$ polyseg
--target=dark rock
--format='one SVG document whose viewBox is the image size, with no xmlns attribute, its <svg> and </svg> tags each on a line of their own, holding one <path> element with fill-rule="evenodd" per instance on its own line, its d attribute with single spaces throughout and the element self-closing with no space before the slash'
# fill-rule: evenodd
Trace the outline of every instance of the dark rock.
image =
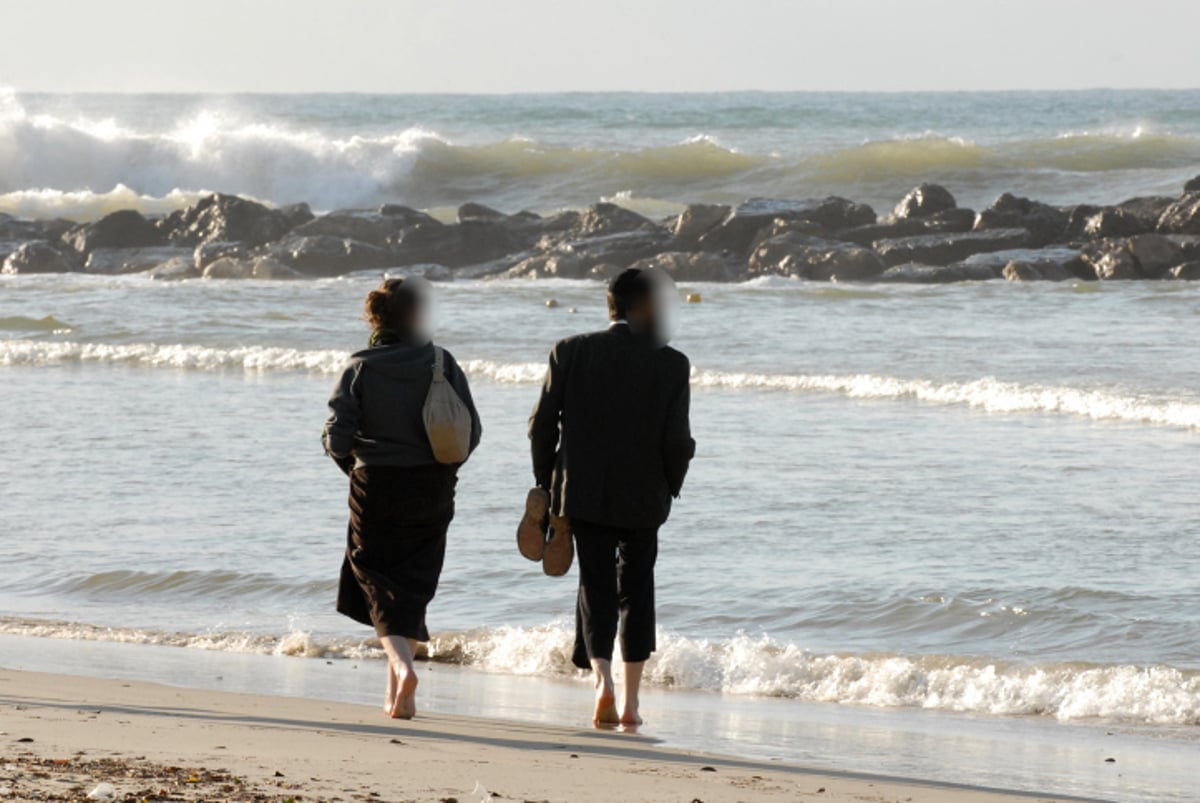
<svg viewBox="0 0 1200 803">
<path fill-rule="evenodd" d="M 207 280 L 244 280 L 251 277 L 253 267 L 252 262 L 231 257 L 222 257 L 209 264 L 202 273 L 203 278 Z"/>
<path fill-rule="evenodd" d="M 231 257 L 244 260 L 249 254 L 250 250 L 245 244 L 233 242 L 214 241 L 198 245 L 194 252 L 194 265 L 198 271 L 202 271 L 211 263 L 223 257 Z"/>
<path fill-rule="evenodd" d="M 961 262 L 951 266 L 956 269 L 961 277 L 959 281 L 988 281 L 1002 279 L 1003 268 L 998 268 L 991 265 L 978 265 L 967 262 Z"/>
<path fill-rule="evenodd" d="M 292 229 L 311 218 L 311 211 L 305 216 L 306 206 L 290 207 L 288 212 L 270 208 L 262 204 L 233 195 L 213 194 L 204 197 L 191 207 L 174 213 L 161 221 L 160 227 L 174 244 L 193 246 L 212 241 L 234 241 L 257 245 L 277 241 Z"/>
<path fill-rule="evenodd" d="M 404 205 L 390 203 L 381 205 L 378 211 L 381 216 L 396 218 L 400 229 L 418 225 L 443 225 L 440 221 L 426 213 Z"/>
<path fill-rule="evenodd" d="M 656 227 L 655 229 L 619 233 L 567 242 L 558 246 L 555 252 L 576 257 L 587 270 L 602 264 L 608 264 L 624 268 L 638 261 L 664 252 L 678 250 L 677 241 L 667 232 Z"/>
<path fill-rule="evenodd" d="M 136 210 L 128 209 L 111 213 L 92 223 L 82 224 L 71 229 L 63 237 L 63 241 L 79 253 L 85 256 L 99 248 L 138 248 L 164 245 L 165 238 L 155 225 Z"/>
<path fill-rule="evenodd" d="M 1088 204 L 1079 204 L 1065 209 L 1068 218 L 1068 222 L 1062 237 L 1067 240 L 1077 240 L 1084 237 L 1087 224 L 1091 217 L 1104 210 L 1104 207 Z"/>
<path fill-rule="evenodd" d="M 1186 261 L 1200 261 L 1200 235 L 1167 235 L 1168 239 L 1177 244 L 1181 249 Z"/>
<path fill-rule="evenodd" d="M 310 277 L 271 257 L 259 257 L 253 260 L 249 278 L 260 280 L 271 280 L 275 281 L 288 280 L 302 280 Z"/>
<path fill-rule="evenodd" d="M 1029 247 L 1030 243 L 1030 233 L 1024 228 L 991 230 L 967 233 L 930 234 L 877 242 L 874 246 L 886 265 L 896 266 L 912 262 L 928 266 L 943 266 L 964 260 L 979 253 Z"/>
<path fill-rule="evenodd" d="M 1185 183 L 1183 190 L 1184 194 L 1196 192 L 1200 192 L 1200 176 L 1197 176 Z"/>
<path fill-rule="evenodd" d="M 929 183 L 923 183 L 909 192 L 899 203 L 895 208 L 892 214 L 892 218 L 897 220 L 928 217 L 934 214 L 955 208 L 957 204 L 952 194 L 945 188 L 940 185 Z"/>
<path fill-rule="evenodd" d="M 1104 241 L 1093 249 L 1084 249 L 1083 259 L 1094 268 L 1097 278 L 1104 281 L 1131 280 L 1140 278 L 1137 262 L 1126 246 L 1124 241 Z"/>
<path fill-rule="evenodd" d="M 25 242 L 6 258 L 0 271 L 5 274 L 34 274 L 71 272 L 78 271 L 80 267 L 77 255 L 45 241 Z"/>
<path fill-rule="evenodd" d="M 858 204 L 843 198 L 831 196 L 827 198 L 792 201 L 758 198 L 745 201 L 734 208 L 720 225 L 708 231 L 699 239 L 699 246 L 705 250 L 747 253 L 758 232 L 778 219 L 811 221 L 830 231 L 855 228 L 876 222 L 876 214 L 869 206 Z"/>
<path fill-rule="evenodd" d="M 193 260 L 185 257 L 172 259 L 149 270 L 144 273 L 147 278 L 158 281 L 179 281 L 198 278 L 202 275 Z"/>
<path fill-rule="evenodd" d="M 86 272 L 95 274 L 112 275 L 144 272 L 176 259 L 185 259 L 194 262 L 194 249 L 169 246 L 156 246 L 139 248 L 97 248 L 91 251 L 84 266 Z"/>
<path fill-rule="evenodd" d="M 1003 269 L 1002 276 L 1006 281 L 1042 281 L 1044 277 L 1041 271 L 1031 263 L 1018 261 L 1015 260 L 1008 263 Z"/>
<path fill-rule="evenodd" d="M 22 219 L 0 212 L 0 242 L 16 242 L 18 245 L 25 242 L 42 240 L 53 242 L 60 239 L 68 231 L 79 225 L 71 221 L 60 219 L 36 220 Z"/>
<path fill-rule="evenodd" d="M 19 219 L 5 213 L 0 213 L 0 240 L 9 241 L 23 242 L 47 239 L 55 239 L 46 236 L 41 223 L 37 221 Z"/>
<path fill-rule="evenodd" d="M 428 226 L 420 225 L 402 232 L 391 240 L 392 264 L 397 266 L 435 263 L 455 268 L 484 263 L 526 250 L 528 238 L 518 234 L 503 221 L 481 220 L 468 220 L 452 226 Z"/>
<path fill-rule="evenodd" d="M 306 275 L 325 277 L 339 276 L 358 270 L 388 266 L 396 263 L 390 251 L 367 243 L 325 235 L 301 237 L 289 237 L 271 246 L 264 255 L 272 258 Z"/>
<path fill-rule="evenodd" d="M 1158 221 L 1157 229 L 1160 233 L 1169 234 L 1200 234 L 1200 192 L 1193 192 L 1178 199 L 1164 210 Z"/>
<path fill-rule="evenodd" d="M 597 203 L 587 208 L 579 217 L 575 232 L 576 237 L 588 237 L 633 232 L 643 230 L 656 230 L 661 228 L 656 224 L 640 214 L 611 203 Z"/>
<path fill-rule="evenodd" d="M 1200 260 L 1185 263 L 1172 269 L 1171 274 L 1172 278 L 1179 280 L 1193 281 L 1200 280 Z"/>
<path fill-rule="evenodd" d="M 20 248 L 24 241 L 12 241 L 0 240 L 0 265 L 1 267 L 9 255 L 15 252 Z"/>
<path fill-rule="evenodd" d="M 308 203 L 302 202 L 283 206 L 279 208 L 278 212 L 283 221 L 286 231 L 290 231 L 296 227 L 305 223 L 313 219 L 314 215 Z"/>
<path fill-rule="evenodd" d="M 1068 213 L 1043 203 L 1005 193 L 998 198 L 990 207 L 978 213 L 974 227 L 974 231 L 987 231 L 1001 229 L 1023 228 L 1029 231 L 1032 239 L 1032 244 L 1040 246 L 1059 240 L 1065 233 L 1069 219 Z"/>
<path fill-rule="evenodd" d="M 975 211 L 963 208 L 955 208 L 929 215 L 928 217 L 898 219 L 847 229 L 827 235 L 830 239 L 852 242 L 865 247 L 872 246 L 880 240 L 896 239 L 930 233 L 965 233 L 972 229 L 975 219 Z"/>
<path fill-rule="evenodd" d="M 873 250 L 794 233 L 789 233 L 768 240 L 759 245 L 749 259 L 750 274 L 760 275 L 768 274 L 793 276 L 820 281 L 859 281 L 872 278 L 882 273 L 885 267 L 879 256 Z"/>
<path fill-rule="evenodd" d="M 1066 269 L 1080 258 L 1080 249 L 1064 247 L 1050 247 L 1041 249 L 1016 249 L 976 254 L 962 261 L 963 266 L 992 269 L 998 277 L 1010 262 L 1029 264 L 1037 268 L 1043 275 L 1060 273 L 1060 269 Z"/>
<path fill-rule="evenodd" d="M 457 213 L 457 219 L 460 223 L 469 220 L 502 220 L 508 218 L 508 215 L 485 205 L 476 203 L 466 203 L 459 207 Z"/>
<path fill-rule="evenodd" d="M 672 233 L 683 243 L 690 246 L 698 243 L 702 235 L 721 223 L 730 214 L 731 208 L 726 205 L 691 204 L 679 215 L 671 229 Z"/>
<path fill-rule="evenodd" d="M 744 261 L 728 258 L 709 252 L 675 252 L 661 253 L 634 263 L 631 267 L 660 270 L 671 276 L 676 282 L 732 282 L 746 278 L 747 269 Z"/>
<path fill-rule="evenodd" d="M 1117 208 L 1125 211 L 1144 221 L 1144 231 L 1149 232 L 1154 230 L 1163 213 L 1176 201 L 1178 197 L 1166 196 L 1147 196 L 1128 199 L 1118 204 Z"/>
<path fill-rule="evenodd" d="M 954 208 L 935 213 L 923 219 L 926 225 L 927 230 L 931 232 L 944 232 L 951 233 L 972 231 L 977 216 L 974 210 L 967 208 Z"/>
<path fill-rule="evenodd" d="M 843 230 L 828 237 L 843 242 L 849 242 L 864 247 L 871 247 L 876 241 L 903 238 L 928 233 L 927 223 L 924 219 L 914 218 L 908 218 L 894 221 L 875 223 Z"/>
<path fill-rule="evenodd" d="M 503 277 L 508 278 L 521 278 L 532 279 L 553 278 L 580 279 L 588 277 L 592 266 L 587 266 L 576 256 L 569 254 L 540 254 L 526 259 L 511 268 Z"/>
<path fill-rule="evenodd" d="M 1164 277 L 1170 269 L 1187 261 L 1182 248 L 1176 243 L 1165 236 L 1154 234 L 1146 234 L 1131 237 L 1125 245 L 1138 264 L 1139 273 L 1145 278 L 1156 279 Z"/>
<path fill-rule="evenodd" d="M 804 220 L 792 220 L 780 218 L 774 220 L 771 225 L 765 227 L 757 232 L 750 244 L 749 252 L 751 256 L 761 245 L 770 240 L 785 236 L 805 238 L 817 238 L 831 243 L 832 248 L 836 243 L 836 239 L 830 235 L 825 227 L 812 221 Z"/>
<path fill-rule="evenodd" d="M 1069 281 L 1080 278 L 1080 269 L 1086 269 L 1090 275 L 1088 279 L 1094 279 L 1094 273 L 1089 266 L 1085 265 L 1080 258 L 1076 258 L 1073 262 L 1067 265 L 1056 265 L 1052 264 L 1044 266 L 1038 268 L 1043 280 L 1053 282 Z"/>
<path fill-rule="evenodd" d="M 777 273 L 779 264 L 790 255 L 804 255 L 814 252 L 823 253 L 846 246 L 839 242 L 809 235 L 801 232 L 785 232 L 759 242 L 748 258 L 749 272 L 754 275 Z"/>
<path fill-rule="evenodd" d="M 573 231 L 579 228 L 581 215 L 578 211 L 568 210 L 556 214 L 550 217 L 538 218 L 532 221 L 526 221 L 525 229 L 544 235 Z"/>
<path fill-rule="evenodd" d="M 830 251 L 823 254 L 793 255 L 786 257 L 780 265 L 781 271 L 802 278 L 817 281 L 847 282 L 872 280 L 882 274 L 885 267 L 879 256 L 873 250 L 857 247 L 851 247 Z"/>
<path fill-rule="evenodd" d="M 906 283 L 931 284 L 952 283 L 966 280 L 967 272 L 959 266 L 934 266 L 910 263 L 891 267 L 878 277 L 877 281 L 887 283 Z"/>
<path fill-rule="evenodd" d="M 378 215 L 374 213 L 342 210 L 320 216 L 292 229 L 288 236 L 298 237 L 317 236 L 329 236 L 367 243 L 382 248 L 387 248 L 390 238 L 396 235 L 400 229 L 396 223 L 401 218 Z"/>
<path fill-rule="evenodd" d="M 1139 216 L 1128 210 L 1117 207 L 1103 209 L 1090 217 L 1086 222 L 1082 232 L 1083 236 L 1093 239 L 1101 239 L 1126 237 L 1154 230 L 1154 223 L 1149 224 Z"/>
</svg>

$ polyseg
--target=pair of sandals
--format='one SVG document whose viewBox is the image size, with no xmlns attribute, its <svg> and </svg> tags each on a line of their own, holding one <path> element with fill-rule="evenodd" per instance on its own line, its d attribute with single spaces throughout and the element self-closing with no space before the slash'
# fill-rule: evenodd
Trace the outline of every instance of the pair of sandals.
<svg viewBox="0 0 1200 803">
<path fill-rule="evenodd" d="M 542 563 L 544 574 L 553 577 L 564 576 L 569 570 L 574 560 L 574 548 L 571 528 L 568 517 L 554 515 L 550 512 L 551 502 L 549 493 L 541 488 L 530 489 L 527 497 L 525 513 L 518 527 L 517 540 L 520 553 L 529 560 Z"/>
</svg>

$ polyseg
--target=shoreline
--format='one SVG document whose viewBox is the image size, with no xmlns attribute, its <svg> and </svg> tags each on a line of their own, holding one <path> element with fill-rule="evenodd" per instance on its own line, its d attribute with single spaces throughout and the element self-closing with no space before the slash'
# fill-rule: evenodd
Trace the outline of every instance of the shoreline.
<svg viewBox="0 0 1200 803">
<path fill-rule="evenodd" d="M 0 685 L 6 764 L 0 784 L 22 799 L 68 799 L 32 795 L 87 793 L 100 783 L 113 783 L 117 800 L 157 784 L 174 785 L 172 794 L 204 794 L 203 799 L 328 800 L 485 800 L 475 789 L 478 783 L 498 800 L 607 801 L 618 786 L 627 800 L 700 800 L 710 803 L 740 800 L 910 800 L 916 803 L 1085 800 L 1077 797 L 1036 794 L 747 760 L 665 748 L 645 736 L 433 713 L 404 724 L 390 722 L 371 706 L 303 699 L 179 688 L 144 682 L 130 682 L 1 669 Z"/>
<path fill-rule="evenodd" d="M 648 689 L 643 701 L 649 723 L 640 734 L 665 749 L 688 754 L 729 756 L 770 767 L 797 766 L 818 774 L 922 779 L 931 787 L 1009 788 L 1028 795 L 1047 788 L 1060 796 L 1129 803 L 1146 799 L 1192 801 L 1195 739 L 1190 733 L 1108 723 L 1061 723 L 1037 717 L 984 717 L 946 712 L 827 704 L 672 689 Z M 0 636 L 0 665 L 25 674 L 75 675 L 136 687 L 147 684 L 216 695 L 225 693 L 351 706 L 366 713 L 368 723 L 391 725 L 375 713 L 382 688 L 376 662 L 305 660 L 289 657 L 165 648 L 149 645 L 78 642 Z M 419 668 L 421 713 L 456 719 L 511 722 L 525 728 L 590 732 L 591 694 L 585 683 L 535 676 L 506 675 L 454 666 L 422 664 Z"/>
</svg>

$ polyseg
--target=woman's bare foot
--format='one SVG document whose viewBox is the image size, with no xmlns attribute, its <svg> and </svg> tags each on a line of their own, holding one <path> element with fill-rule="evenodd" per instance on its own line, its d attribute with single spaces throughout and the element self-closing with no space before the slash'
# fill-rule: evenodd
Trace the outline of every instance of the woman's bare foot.
<svg viewBox="0 0 1200 803">
<path fill-rule="evenodd" d="M 392 718 L 410 720 L 414 718 L 417 712 L 416 710 L 415 695 L 418 684 L 418 679 L 414 670 L 404 667 L 396 675 L 396 694 L 389 714 Z"/>
<path fill-rule="evenodd" d="M 395 705 L 396 697 L 398 690 L 399 682 L 390 660 L 388 662 L 388 676 L 383 709 L 385 714 L 390 716 Z"/>
<path fill-rule="evenodd" d="M 597 726 L 609 726 L 619 724 L 620 720 L 617 709 L 615 696 L 610 692 L 606 695 L 602 694 L 597 695 L 596 705 L 593 720 L 593 724 Z"/>
</svg>

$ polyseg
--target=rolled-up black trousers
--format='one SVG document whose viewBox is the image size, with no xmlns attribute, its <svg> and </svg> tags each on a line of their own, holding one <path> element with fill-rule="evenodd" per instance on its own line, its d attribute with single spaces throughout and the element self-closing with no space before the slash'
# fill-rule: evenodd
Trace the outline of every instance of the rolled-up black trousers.
<svg viewBox="0 0 1200 803">
<path fill-rule="evenodd" d="M 583 669 L 591 669 L 590 659 L 612 660 L 616 638 L 620 634 L 622 659 L 626 662 L 646 661 L 656 648 L 654 573 L 658 547 L 658 529 L 623 529 L 572 520 L 580 578 L 576 616 L 576 636 L 573 663 Z"/>
</svg>

